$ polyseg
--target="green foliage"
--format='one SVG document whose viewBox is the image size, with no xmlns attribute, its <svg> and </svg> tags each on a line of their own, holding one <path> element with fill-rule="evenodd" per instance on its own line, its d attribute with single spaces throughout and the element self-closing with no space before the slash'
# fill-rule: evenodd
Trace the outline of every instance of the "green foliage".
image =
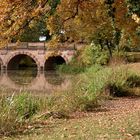
<svg viewBox="0 0 140 140">
<path fill-rule="evenodd" d="M 137 75 L 133 73 L 131 75 L 127 80 L 130 84 L 129 84 L 131 88 L 140 87 L 140 77 Z"/>
<path fill-rule="evenodd" d="M 51 7 L 51 14 L 53 14 L 56 10 L 57 6 L 60 2 L 60 0 L 49 0 L 49 4 Z"/>
<path fill-rule="evenodd" d="M 124 58 L 125 59 L 127 54 L 126 54 L 125 50 L 114 50 L 113 53 L 113 57 L 122 58 Z"/>
<path fill-rule="evenodd" d="M 100 65 L 96 64 L 94 65 L 93 65 L 90 67 L 86 69 L 86 74 L 87 72 L 90 77 L 90 75 L 93 76 L 93 74 L 94 74 L 103 69 L 104 67 Z"/>
<path fill-rule="evenodd" d="M 73 74 L 77 74 L 83 72 L 88 68 L 90 68 L 93 64 L 96 67 L 101 67 L 101 65 L 105 65 L 109 62 L 109 58 L 108 51 L 107 51 L 103 49 L 102 50 L 100 45 L 91 44 L 93 45 L 91 45 L 85 46 L 84 49 L 80 50 L 75 58 L 73 58 L 69 65 L 63 65 L 59 66 L 58 70 L 61 72 L 66 73 Z"/>
<path fill-rule="evenodd" d="M 139 7 L 140 0 L 135 1 L 137 0 L 126 0 L 129 6 L 129 11 L 132 13 L 138 13 L 136 14 L 140 15 L 140 5 Z"/>
<path fill-rule="evenodd" d="M 79 87 L 78 85 L 80 92 L 85 92 L 89 98 L 90 99 L 97 97 L 99 97 L 103 95 L 103 93 L 107 94 L 108 95 L 119 96 L 123 96 L 130 93 L 127 92 L 127 91 L 131 84 L 137 82 L 136 78 L 130 78 L 133 77 L 140 77 L 138 76 L 127 69 L 122 67 L 116 67 L 114 68 L 104 68 L 100 70 L 95 73 L 91 73 L 91 70 L 86 72 L 86 73 L 81 76 L 83 78 L 80 80 Z M 94 67 L 93 70 L 95 69 Z"/>
<path fill-rule="evenodd" d="M 81 66 L 73 65 L 68 65 L 70 64 L 66 65 L 64 64 L 59 66 L 58 71 L 62 73 L 73 74 L 77 74 L 83 72 L 84 72 L 85 68 Z"/>
<path fill-rule="evenodd" d="M 97 45 L 93 44 L 92 45 L 86 46 L 82 52 L 81 53 L 81 64 L 82 62 L 84 66 L 90 66 L 94 64 L 98 64 L 103 65 L 107 64 L 107 63 L 109 60 L 109 56 L 107 51 L 106 50 L 102 50 L 100 46 L 101 45 Z"/>
<path fill-rule="evenodd" d="M 22 42 L 35 42 L 39 41 L 39 37 L 43 35 L 47 37 L 47 40 L 50 39 L 49 32 L 46 27 L 46 16 L 42 16 L 41 18 L 40 16 L 40 19 L 35 20 L 31 22 L 29 26 L 27 26 L 23 33 L 19 36 L 16 38 L 14 38 L 12 39 L 16 41 L 18 39 Z"/>
</svg>

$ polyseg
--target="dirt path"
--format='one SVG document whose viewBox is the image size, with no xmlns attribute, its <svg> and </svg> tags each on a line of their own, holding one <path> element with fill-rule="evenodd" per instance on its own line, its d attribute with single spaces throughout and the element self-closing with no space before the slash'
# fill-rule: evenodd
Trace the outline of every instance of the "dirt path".
<svg viewBox="0 0 140 140">
<path fill-rule="evenodd" d="M 104 102 L 101 107 L 92 112 L 85 112 L 87 113 L 81 112 L 77 112 L 72 115 L 72 118 L 77 119 L 85 117 L 92 117 L 92 116 L 96 119 L 100 118 L 99 117 L 107 116 L 114 117 L 112 116 L 117 116 L 121 117 L 122 116 L 126 116 L 131 113 L 138 112 L 140 111 L 140 97 L 137 98 L 133 97 L 132 98 L 126 97 L 120 97 L 122 98 L 118 98 L 111 100 L 107 100 L 107 102 Z"/>
</svg>

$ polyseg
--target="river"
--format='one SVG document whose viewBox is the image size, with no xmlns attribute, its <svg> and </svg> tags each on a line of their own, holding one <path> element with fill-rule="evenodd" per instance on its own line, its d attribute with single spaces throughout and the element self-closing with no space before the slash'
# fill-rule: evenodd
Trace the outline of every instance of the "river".
<svg viewBox="0 0 140 140">
<path fill-rule="evenodd" d="M 68 75 L 64 75 L 56 73 L 55 71 L 39 72 L 32 70 L 12 70 L 14 71 L 1 72 L 0 77 L 0 87 L 1 93 L 11 94 L 15 93 L 24 92 L 22 91 L 27 92 L 39 94 L 51 94 L 54 92 L 63 91 L 68 89 L 71 85 L 71 79 L 72 77 Z"/>
</svg>

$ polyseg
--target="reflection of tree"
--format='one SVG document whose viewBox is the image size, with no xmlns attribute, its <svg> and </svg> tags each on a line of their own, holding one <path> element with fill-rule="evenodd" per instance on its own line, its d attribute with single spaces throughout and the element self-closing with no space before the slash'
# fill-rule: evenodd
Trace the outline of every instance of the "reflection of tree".
<svg viewBox="0 0 140 140">
<path fill-rule="evenodd" d="M 51 73 L 46 72 L 45 75 L 45 77 L 48 83 L 54 85 L 60 85 L 64 82 L 65 78 L 65 77 L 59 74 L 53 72 Z"/>
<path fill-rule="evenodd" d="M 23 70 L 27 69 L 25 70 L 30 70 L 34 68 L 35 70 L 37 67 L 37 66 L 34 60 L 28 56 L 25 55 L 25 56 L 20 59 L 19 64 L 19 69 Z"/>
<path fill-rule="evenodd" d="M 33 67 L 34 66 L 35 68 L 36 65 L 33 59 L 28 56 L 26 56 L 22 58 L 19 63 L 20 66 Z"/>
<path fill-rule="evenodd" d="M 17 84 L 21 85 L 25 85 L 31 83 L 33 79 L 37 76 L 37 72 L 32 70 L 33 71 L 29 70 L 28 71 L 26 70 L 27 71 L 21 70 L 23 71 L 9 71 L 8 74 L 9 78 Z"/>
</svg>

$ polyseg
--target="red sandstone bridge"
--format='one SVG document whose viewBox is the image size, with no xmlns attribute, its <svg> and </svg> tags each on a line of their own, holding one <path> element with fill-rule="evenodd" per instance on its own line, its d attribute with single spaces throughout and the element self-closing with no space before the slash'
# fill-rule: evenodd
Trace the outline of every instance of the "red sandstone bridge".
<svg viewBox="0 0 140 140">
<path fill-rule="evenodd" d="M 62 48 L 61 46 L 60 49 L 48 49 L 47 47 L 47 43 L 41 42 L 31 43 L 33 42 L 26 43 L 28 42 L 23 42 L 18 45 L 16 43 L 12 43 L 5 47 L 0 49 L 0 66 L 1 70 L 17 70 L 20 64 L 19 64 L 25 57 L 29 57 L 33 62 L 36 66 L 37 70 L 46 70 L 53 69 L 54 65 L 58 64 L 66 63 L 66 64 L 70 62 L 76 51 L 75 48 L 75 44 L 61 44 Z"/>
</svg>

